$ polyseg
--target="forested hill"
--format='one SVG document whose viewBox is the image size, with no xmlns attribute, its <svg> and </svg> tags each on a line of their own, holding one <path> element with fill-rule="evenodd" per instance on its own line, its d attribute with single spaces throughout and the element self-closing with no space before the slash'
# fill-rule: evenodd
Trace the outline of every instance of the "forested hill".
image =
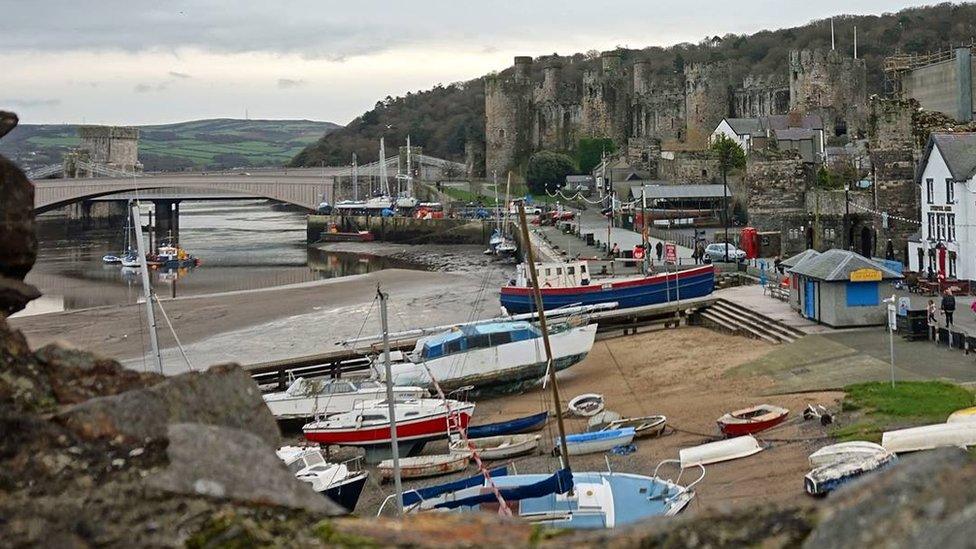
<svg viewBox="0 0 976 549">
<path fill-rule="evenodd" d="M 328 134 L 293 158 L 292 165 L 348 164 L 354 151 L 361 162 L 374 161 L 378 155 L 378 139 L 382 133 L 390 143 L 401 144 L 409 132 L 413 143 L 424 147 L 427 154 L 462 161 L 465 141 L 484 141 L 484 89 L 482 78 L 466 82 L 443 86 L 397 98 L 388 97 L 345 127 Z M 858 56 L 866 61 L 869 93 L 881 93 L 883 82 L 882 63 L 884 57 L 896 53 L 923 53 L 941 50 L 964 43 L 969 44 L 976 35 L 976 4 L 946 4 L 906 9 L 896 13 L 864 16 L 834 16 L 837 50 L 853 51 L 853 26 L 858 28 Z M 666 48 L 652 47 L 641 50 L 620 50 L 624 64 L 638 56 L 648 60 L 656 74 L 672 74 L 688 63 L 728 61 L 733 75 L 760 74 L 786 74 L 790 49 L 830 49 L 830 20 L 817 20 L 802 26 L 746 35 L 707 36 L 699 44 L 682 43 Z M 584 69 L 597 66 L 599 53 L 595 51 L 564 58 L 563 80 L 577 79 Z M 532 70 L 542 71 L 537 62 Z"/>
<path fill-rule="evenodd" d="M 304 120 L 207 119 L 160 125 L 140 126 L 139 158 L 146 171 L 171 171 L 187 169 L 218 169 L 253 166 L 278 166 L 287 164 L 302 149 L 340 126 L 334 123 Z M 0 142 L 0 153 L 16 161 L 28 169 L 61 162 L 62 155 L 66 150 L 79 144 L 76 127 L 72 125 L 50 124 L 21 124 Z"/>
</svg>

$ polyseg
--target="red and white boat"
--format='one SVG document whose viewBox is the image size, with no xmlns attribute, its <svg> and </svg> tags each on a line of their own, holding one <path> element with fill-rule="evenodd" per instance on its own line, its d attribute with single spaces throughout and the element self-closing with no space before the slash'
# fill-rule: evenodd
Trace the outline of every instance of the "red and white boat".
<svg viewBox="0 0 976 549">
<path fill-rule="evenodd" d="M 309 423 L 303 427 L 305 438 L 316 443 L 365 447 L 392 444 L 388 403 L 384 400 L 365 401 L 351 411 Z M 475 407 L 473 403 L 452 400 L 430 399 L 409 399 L 395 402 L 395 421 L 399 443 L 418 442 L 448 438 L 449 418 L 451 431 L 467 427 Z"/>
<path fill-rule="evenodd" d="M 787 417 L 789 410 L 781 407 L 767 404 L 759 405 L 730 412 L 724 415 L 717 420 L 718 425 L 722 433 L 728 437 L 740 436 L 760 432 L 782 423 Z"/>
</svg>

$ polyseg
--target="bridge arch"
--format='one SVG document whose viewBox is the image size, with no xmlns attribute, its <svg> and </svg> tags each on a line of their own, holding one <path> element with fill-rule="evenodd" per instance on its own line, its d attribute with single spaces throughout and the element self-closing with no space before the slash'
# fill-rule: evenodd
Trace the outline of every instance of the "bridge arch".
<svg viewBox="0 0 976 549">
<path fill-rule="evenodd" d="M 148 177 L 128 178 L 54 179 L 34 181 L 35 191 L 35 213 L 41 213 L 83 200 L 120 193 L 154 189 L 193 190 L 192 189 L 233 193 L 244 196 L 268 198 L 279 202 L 293 204 L 313 211 L 324 198 L 330 198 L 334 187 L 333 178 L 302 173 L 297 175 L 266 174 L 161 175 Z"/>
</svg>

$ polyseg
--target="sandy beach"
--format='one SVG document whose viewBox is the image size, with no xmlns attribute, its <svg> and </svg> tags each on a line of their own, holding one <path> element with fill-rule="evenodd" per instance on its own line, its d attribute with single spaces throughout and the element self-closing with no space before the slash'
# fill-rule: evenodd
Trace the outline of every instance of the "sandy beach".
<svg viewBox="0 0 976 549">
<path fill-rule="evenodd" d="M 598 340 L 586 360 L 558 374 L 563 404 L 577 394 L 593 392 L 603 394 L 608 408 L 625 416 L 667 415 L 670 428 L 661 438 L 637 440 L 637 452 L 624 456 L 608 455 L 613 470 L 650 475 L 661 460 L 678 458 L 678 450 L 717 439 L 719 434 L 715 420 L 727 411 L 761 403 L 777 404 L 792 410 L 788 422 L 759 436 L 766 449 L 755 456 L 709 466 L 689 511 L 773 502 L 792 502 L 809 499 L 803 489 L 803 475 L 808 472 L 807 456 L 825 443 L 826 429 L 816 421 L 802 421 L 802 411 L 807 404 L 837 405 L 841 393 L 810 393 L 764 396 L 772 382 L 761 376 L 742 377 L 725 375 L 737 366 L 764 355 L 775 347 L 765 343 L 696 327 L 685 327 Z M 538 388 L 518 394 L 478 401 L 473 424 L 496 422 L 551 409 L 549 392 Z M 360 503 L 359 514 L 369 517 L 392 490 L 392 485 L 378 485 L 373 474 Z M 542 453 L 513 460 L 519 472 L 552 472 L 559 466 L 556 459 Z M 604 453 L 572 457 L 573 470 L 606 471 Z M 430 485 L 476 474 L 473 464 L 461 475 L 405 483 L 406 488 Z M 554 419 L 540 433 L 542 449 L 548 452 L 557 433 Z M 586 431 L 586 419 L 570 418 L 565 422 L 569 433 Z M 446 452 L 446 442 L 427 444 L 426 455 Z M 688 470 L 681 479 L 684 483 L 698 477 L 697 470 Z M 661 474 L 673 478 L 679 472 L 673 467 L 664 467 Z M 337 455 L 349 455 L 347 449 Z"/>
</svg>

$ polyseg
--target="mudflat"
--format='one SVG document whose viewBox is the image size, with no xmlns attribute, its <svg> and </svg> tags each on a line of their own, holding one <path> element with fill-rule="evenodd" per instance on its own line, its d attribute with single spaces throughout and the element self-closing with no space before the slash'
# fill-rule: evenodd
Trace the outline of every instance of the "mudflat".
<svg viewBox="0 0 976 549">
<path fill-rule="evenodd" d="M 271 288 L 162 300 L 162 305 L 196 369 L 222 362 L 250 363 L 327 351 L 336 348 L 336 342 L 343 338 L 379 333 L 379 312 L 374 300 L 378 283 L 390 296 L 390 326 L 393 331 L 497 316 L 500 310 L 497 295 L 501 277 L 500 272 L 490 271 L 481 275 L 390 269 L 367 274 Z M 16 318 L 8 322 L 24 333 L 34 348 L 55 341 L 61 341 L 138 367 L 148 347 L 145 311 L 143 305 L 119 305 Z M 168 374 L 184 370 L 188 367 L 175 353 L 175 343 L 162 315 L 157 311 L 158 332 Z"/>
</svg>

